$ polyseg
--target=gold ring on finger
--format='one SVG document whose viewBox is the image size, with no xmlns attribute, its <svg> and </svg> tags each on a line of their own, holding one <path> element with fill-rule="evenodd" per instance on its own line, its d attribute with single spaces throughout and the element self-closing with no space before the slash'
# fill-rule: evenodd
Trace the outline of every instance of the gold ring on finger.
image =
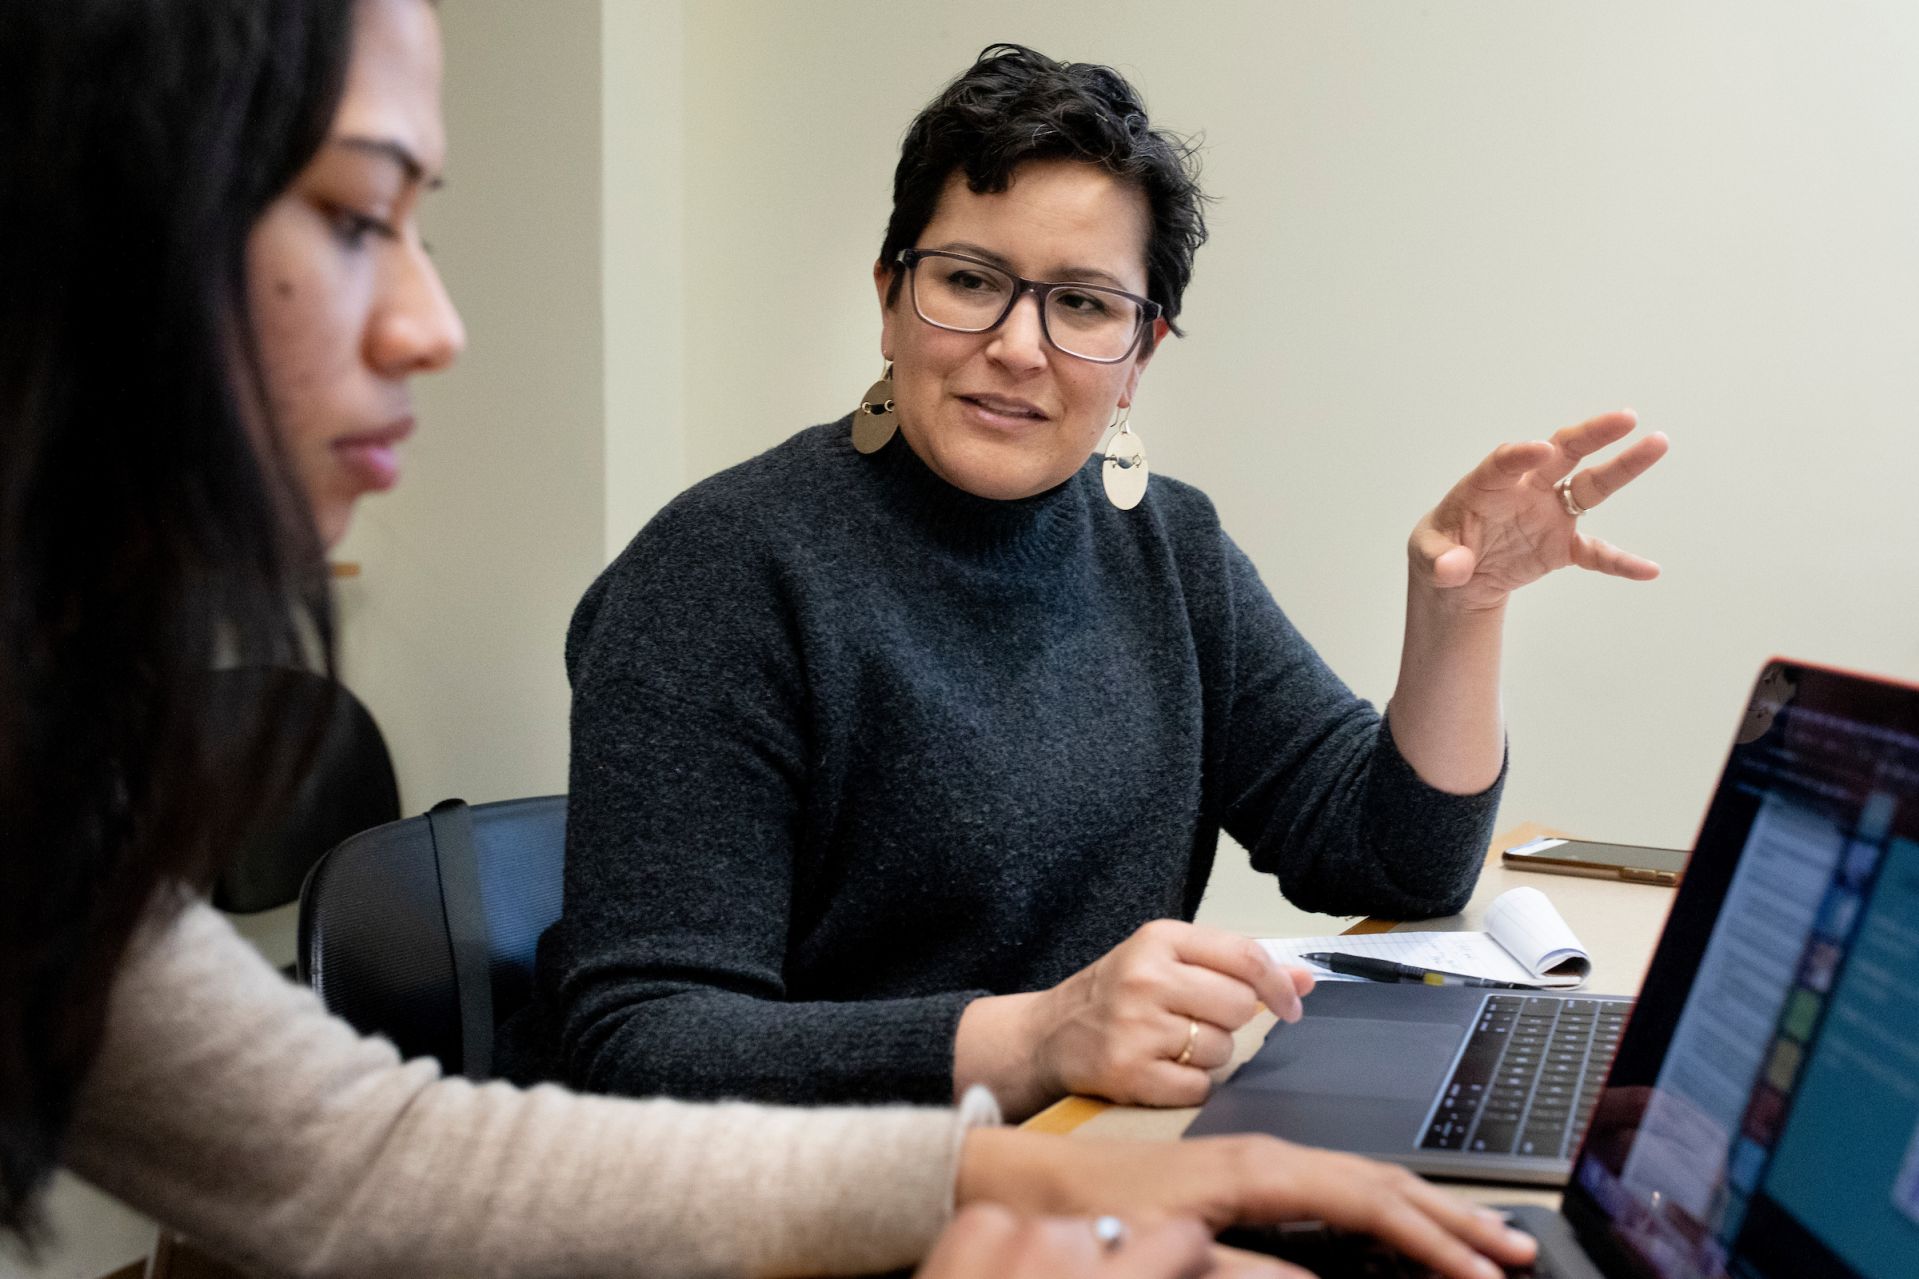
<svg viewBox="0 0 1919 1279">
<path fill-rule="evenodd" d="M 1175 1065 L 1184 1066 L 1190 1063 L 1196 1048 L 1199 1034 L 1199 1024 L 1196 1019 L 1189 1018 L 1189 1031 L 1184 1047 L 1175 1059 Z"/>
<path fill-rule="evenodd" d="M 1553 488 L 1560 498 L 1563 508 L 1569 516 L 1575 519 L 1587 513 L 1591 509 L 1578 501 L 1573 492 L 1573 477 L 1568 477 L 1554 484 Z"/>
</svg>

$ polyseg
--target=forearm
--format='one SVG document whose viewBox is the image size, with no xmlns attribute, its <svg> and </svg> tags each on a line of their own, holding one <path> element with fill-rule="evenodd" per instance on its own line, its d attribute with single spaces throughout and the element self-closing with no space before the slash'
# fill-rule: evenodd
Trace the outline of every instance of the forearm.
<svg viewBox="0 0 1919 1279">
<path fill-rule="evenodd" d="M 567 1081 L 583 1090 L 632 1096 L 662 1095 L 694 1100 L 732 1098 L 796 1105 L 897 1103 L 950 1104 L 962 1091 L 953 1089 L 954 1043 L 963 1008 L 981 992 L 947 992 L 919 997 L 828 1002 L 789 1001 L 712 987 L 661 994 L 648 980 L 623 980 L 568 977 L 574 996 L 564 1009 L 562 1049 Z"/>
<path fill-rule="evenodd" d="M 578 1097 L 548 1086 L 527 1092 L 439 1077 L 430 1061 L 401 1064 L 389 1043 L 360 1037 L 277 976 L 204 907 L 194 908 L 162 943 L 135 955 L 115 987 L 106 1041 L 79 1101 L 68 1162 L 96 1184 L 250 1267 L 273 1273 L 332 1275 L 627 1273 L 724 1274 L 864 1272 L 907 1264 L 925 1248 L 948 1216 L 964 1123 L 949 1110 L 802 1111 Z"/>
<path fill-rule="evenodd" d="M 1464 796 L 1484 791 L 1499 777 L 1503 765 L 1505 733 L 1500 691 L 1500 673 L 1505 605 L 1479 610 L 1459 608 L 1449 593 L 1417 581 L 1409 581 L 1404 637 L 1398 681 L 1390 705 L 1390 729 L 1398 749 L 1420 778 L 1435 789 Z"/>
</svg>

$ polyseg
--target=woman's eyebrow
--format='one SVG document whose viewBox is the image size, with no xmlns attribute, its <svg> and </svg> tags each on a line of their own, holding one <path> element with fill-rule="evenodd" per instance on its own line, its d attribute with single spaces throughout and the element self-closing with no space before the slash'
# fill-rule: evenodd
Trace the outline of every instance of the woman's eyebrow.
<svg viewBox="0 0 1919 1279">
<path fill-rule="evenodd" d="M 1128 287 L 1120 278 L 1105 270 L 1091 266 L 1067 265 L 1056 269 L 1052 274 L 1057 280 L 1082 283 L 1102 283 L 1123 291 Z M 960 252 L 989 262 L 1014 274 L 1009 260 L 1003 255 L 975 243 L 964 241 L 951 241 L 939 246 L 943 251 Z"/>
<path fill-rule="evenodd" d="M 400 167 L 407 181 L 424 184 L 427 189 L 436 190 L 443 185 L 443 178 L 437 175 L 428 178 L 425 166 L 413 152 L 397 140 L 357 135 L 347 135 L 330 139 L 334 144 L 366 153 L 388 157 Z"/>
</svg>

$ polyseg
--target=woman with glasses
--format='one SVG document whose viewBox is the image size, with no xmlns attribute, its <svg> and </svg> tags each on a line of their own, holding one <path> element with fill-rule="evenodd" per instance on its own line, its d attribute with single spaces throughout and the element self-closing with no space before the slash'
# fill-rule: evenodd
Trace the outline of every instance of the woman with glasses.
<svg viewBox="0 0 1919 1279">
<path fill-rule="evenodd" d="M 1273 964 L 1253 941 L 1192 924 L 1223 829 L 1305 909 L 1411 917 L 1450 913 L 1466 902 L 1491 830 L 1504 760 L 1497 659 L 1509 593 L 1566 564 L 1640 580 L 1657 566 L 1578 533 L 1575 519 L 1658 460 L 1666 444 L 1656 433 L 1595 464 L 1586 458 L 1632 432 L 1631 412 L 1607 413 L 1541 441 L 1502 445 L 1453 488 L 1413 531 L 1402 673 L 1387 714 L 1352 695 L 1287 621 L 1200 491 L 1149 472 L 1128 412 L 1141 377 L 1175 326 L 1204 227 L 1189 147 L 1150 125 L 1136 92 L 1113 70 L 993 46 L 919 115 L 902 142 L 889 225 L 874 270 L 885 372 L 852 413 L 697 485 L 656 516 L 581 601 L 567 640 L 575 704 L 565 913 L 542 943 L 543 1035 L 556 1060 L 530 1062 L 590 1090 L 806 1101 L 947 1100 L 983 1083 L 1016 1115 L 1073 1092 L 1166 1107 L 1198 1104 L 1258 1004 L 1297 1019 L 1311 976 Z"/>
<path fill-rule="evenodd" d="M 923 1279 L 1021 1275 L 1167 1279 L 1206 1272 L 1293 1273 L 1210 1253 L 1205 1226 L 1314 1216 L 1382 1234 L 1462 1279 L 1530 1251 L 1500 1225 L 1393 1168 L 1256 1139 L 1099 1146 L 993 1127 L 983 1093 L 964 1107 L 797 1110 L 590 1097 L 451 1079 L 340 1022 L 270 968 L 201 897 L 225 852 L 299 769 L 306 735 L 267 706 L 211 705 L 204 676 L 217 661 L 295 663 L 331 652 L 322 549 L 342 534 L 360 497 L 398 481 L 396 447 L 413 428 L 409 385 L 458 357 L 464 330 L 420 237 L 419 210 L 445 159 L 437 12 L 426 0 L 96 0 L 0 6 L 0 441 L 0 1240 L 0 1268 L 46 1234 L 40 1194 L 62 1164 L 250 1271 L 321 1276 L 857 1274 L 926 1260 Z M 255 764 L 238 785 L 228 764 L 244 749 Z"/>
</svg>

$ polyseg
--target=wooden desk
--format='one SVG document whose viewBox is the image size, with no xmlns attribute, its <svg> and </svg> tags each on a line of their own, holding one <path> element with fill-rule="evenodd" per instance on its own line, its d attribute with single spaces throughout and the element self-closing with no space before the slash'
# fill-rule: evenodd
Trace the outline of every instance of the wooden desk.
<svg viewBox="0 0 1919 1279">
<path fill-rule="evenodd" d="M 1495 836 L 1477 887 L 1465 910 L 1457 916 L 1401 924 L 1369 918 L 1347 931 L 1357 933 L 1388 931 L 1398 927 L 1428 931 L 1472 930 L 1482 927 L 1485 907 L 1504 890 L 1524 884 L 1544 891 L 1592 955 L 1593 969 L 1585 990 L 1603 994 L 1637 994 L 1675 893 L 1671 888 L 1619 881 L 1509 871 L 1500 864 L 1498 855 L 1511 846 L 1558 831 L 1533 823 L 1523 823 Z M 1022 1126 L 1037 1131 L 1099 1137 L 1177 1139 L 1197 1115 L 1198 1108 L 1164 1109 L 1123 1106 L 1083 1097 L 1068 1097 L 1027 1120 Z M 1455 1189 L 1480 1202 L 1533 1202 L 1556 1207 L 1559 1192 L 1479 1183 L 1449 1183 Z M 1214 1075 L 1222 1081 L 1255 1053 L 1277 1019 L 1264 1010 L 1235 1035 L 1234 1059 Z"/>
</svg>

